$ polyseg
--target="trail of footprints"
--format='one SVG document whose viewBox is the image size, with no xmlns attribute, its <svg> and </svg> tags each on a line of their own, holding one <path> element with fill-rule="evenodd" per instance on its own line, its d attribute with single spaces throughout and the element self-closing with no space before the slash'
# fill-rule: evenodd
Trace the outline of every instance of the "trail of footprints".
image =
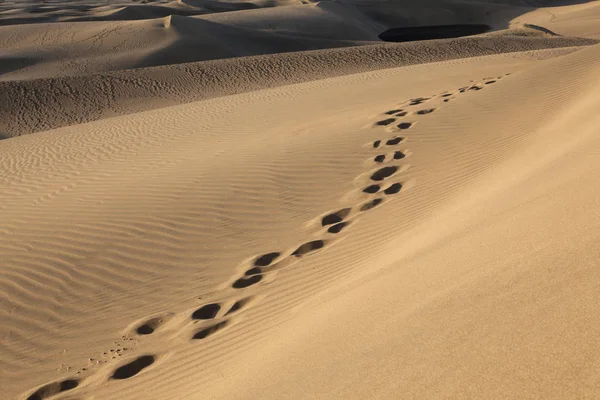
<svg viewBox="0 0 600 400">
<path fill-rule="evenodd" d="M 335 237 L 343 233 L 356 217 L 382 204 L 387 197 L 401 193 L 404 186 L 403 180 L 397 178 L 409 167 L 398 164 L 410 155 L 406 150 L 398 150 L 397 146 L 402 145 L 408 140 L 404 133 L 413 128 L 418 118 L 432 113 L 461 94 L 481 90 L 504 77 L 490 78 L 460 88 L 453 92 L 446 92 L 430 97 L 420 97 L 408 100 L 398 107 L 383 113 L 384 118 L 374 123 L 374 127 L 382 127 L 393 132 L 389 137 L 375 140 L 367 146 L 376 152 L 370 161 L 374 168 L 358 180 L 363 185 L 358 189 L 365 198 L 357 204 L 329 212 L 319 217 L 318 223 L 322 228 L 316 237 L 291 249 L 274 251 L 262 254 L 247 262 L 240 273 L 232 277 L 228 291 L 224 297 L 231 300 L 204 304 L 178 317 L 186 322 L 183 331 L 188 326 L 192 327 L 188 334 L 191 342 L 202 341 L 233 324 L 236 317 L 250 306 L 254 297 L 244 293 L 246 289 L 256 286 L 268 275 L 289 267 L 305 257 L 327 248 L 333 242 Z M 74 377 L 50 383 L 36 389 L 25 398 L 29 400 L 40 400 L 50 398 L 61 393 L 70 392 L 83 384 L 85 378 L 78 378 L 89 369 L 89 364 L 76 372 Z M 169 313 L 158 316 L 153 316 L 141 321 L 133 326 L 128 334 L 122 335 L 121 342 L 134 344 L 145 337 L 159 332 L 168 321 L 177 319 L 177 315 Z M 143 354 L 115 367 L 108 381 L 116 381 L 132 378 L 153 365 L 159 357 L 155 354 Z M 118 358 L 132 347 L 122 346 L 120 341 L 115 341 L 115 347 L 103 353 L 101 357 L 88 359 L 93 364 L 102 364 Z M 435 99 L 439 105 L 437 107 L 427 105 Z"/>
</svg>

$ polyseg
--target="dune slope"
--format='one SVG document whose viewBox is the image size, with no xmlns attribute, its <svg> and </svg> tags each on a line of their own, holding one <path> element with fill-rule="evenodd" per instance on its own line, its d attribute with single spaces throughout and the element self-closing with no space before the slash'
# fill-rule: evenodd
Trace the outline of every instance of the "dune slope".
<svg viewBox="0 0 600 400">
<path fill-rule="evenodd" d="M 539 32 L 531 30 L 532 37 L 511 35 L 474 37 L 410 43 L 389 43 L 374 45 L 306 52 L 287 53 L 166 66 L 72 77 L 0 82 L 0 131 L 11 137 L 89 121 L 177 104 L 318 79 L 398 66 L 493 54 L 588 45 L 598 42 L 592 39 L 540 36 Z"/>
<path fill-rule="evenodd" d="M 107 398 L 242 398 L 315 397 L 386 398 L 400 390 L 407 398 L 466 397 L 560 397 L 557 389 L 576 386 L 582 395 L 594 396 L 594 335 L 582 342 L 576 332 L 593 332 L 595 278 L 581 286 L 580 275 L 593 276 L 595 217 L 587 212 L 592 204 L 596 120 L 582 117 L 597 106 L 599 48 L 595 46 L 544 62 L 501 55 L 389 69 L 241 94 L 45 132 L 0 142 L 5 161 L 2 185 L 3 236 L 0 248 L 5 257 L 2 285 L 6 345 L 1 365 L 9 398 L 55 390 L 69 396 Z M 566 387 L 558 378 L 566 373 L 565 358 L 543 355 L 565 353 L 578 368 Z M 580 187 L 581 196 L 567 195 Z"/>
</svg>

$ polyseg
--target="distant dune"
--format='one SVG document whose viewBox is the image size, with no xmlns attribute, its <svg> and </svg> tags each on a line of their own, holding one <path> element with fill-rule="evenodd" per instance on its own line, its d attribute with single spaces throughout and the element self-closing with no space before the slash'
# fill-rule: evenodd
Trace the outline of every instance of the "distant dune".
<svg viewBox="0 0 600 400">
<path fill-rule="evenodd" d="M 442 47 L 438 41 L 363 46 L 338 49 L 280 54 L 267 56 L 245 57 L 198 63 L 175 64 L 157 67 L 62 78 L 50 78 L 0 82 L 0 131 L 4 131 L 11 137 L 99 119 L 183 103 L 312 80 L 399 66 L 502 53 L 590 45 L 598 42 L 594 39 L 540 36 L 538 31 L 530 30 L 527 36 L 521 30 L 499 36 L 466 38 L 444 41 Z"/>
</svg>

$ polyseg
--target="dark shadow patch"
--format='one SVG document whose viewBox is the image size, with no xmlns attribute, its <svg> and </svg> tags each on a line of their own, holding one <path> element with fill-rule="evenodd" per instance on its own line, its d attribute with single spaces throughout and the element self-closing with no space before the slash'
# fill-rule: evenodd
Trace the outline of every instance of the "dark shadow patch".
<svg viewBox="0 0 600 400">
<path fill-rule="evenodd" d="M 361 206 L 360 211 L 368 211 L 372 209 L 382 203 L 383 200 L 378 198 L 370 201 Z"/>
<path fill-rule="evenodd" d="M 405 111 L 401 112 L 395 115 L 398 117 L 403 117 L 407 115 L 409 113 Z"/>
<path fill-rule="evenodd" d="M 253 285 L 261 281 L 263 276 L 259 274 L 255 275 L 253 275 L 247 278 L 243 277 L 235 281 L 231 286 L 235 289 L 240 289 L 248 287 Z"/>
<path fill-rule="evenodd" d="M 398 123 L 397 127 L 402 130 L 409 129 L 412 125 L 412 123 L 408 122 L 403 122 L 399 124 Z"/>
<path fill-rule="evenodd" d="M 390 115 L 397 114 L 395 113 L 401 112 L 404 110 L 402 109 L 396 109 L 392 110 L 385 112 L 385 114 Z"/>
<path fill-rule="evenodd" d="M 144 369 L 152 365 L 155 361 L 155 357 L 151 355 L 146 355 L 139 357 L 133 361 L 120 367 L 116 369 L 111 378 L 119 380 L 128 379 L 136 375 Z"/>
<path fill-rule="evenodd" d="M 385 126 L 389 125 L 397 120 L 394 118 L 386 118 L 388 119 L 381 120 L 377 122 L 376 121 L 376 125 L 381 126 Z"/>
<path fill-rule="evenodd" d="M 246 277 L 247 276 L 250 276 L 260 274 L 262 273 L 262 269 L 258 267 L 253 267 L 245 272 Z"/>
<path fill-rule="evenodd" d="M 531 24 L 526 23 L 522 25 L 524 26 L 522 27 L 542 32 L 548 34 L 552 36 L 562 36 L 542 26 Z"/>
<path fill-rule="evenodd" d="M 226 316 L 236 312 L 243 308 L 249 302 L 250 298 L 246 298 L 239 300 L 233 304 L 233 306 L 227 311 Z"/>
<path fill-rule="evenodd" d="M 43 386 L 37 390 L 26 399 L 28 400 L 41 400 L 55 395 L 75 388 L 79 385 L 79 381 L 75 379 L 69 379 L 58 382 L 54 382 Z"/>
<path fill-rule="evenodd" d="M 399 151 L 395 151 L 393 158 L 396 160 L 402 159 L 406 157 L 406 156 L 403 152 Z"/>
<path fill-rule="evenodd" d="M 417 111 L 416 114 L 421 115 L 425 115 L 433 112 L 434 110 L 435 112 L 435 108 L 430 108 L 432 109 L 425 109 Z"/>
<path fill-rule="evenodd" d="M 36 64 L 43 61 L 43 59 L 30 58 L 30 56 L 14 57 L 0 57 L 0 75 L 18 71 L 22 69 Z M 0 138 L 2 138 L 2 132 L 0 132 Z M 0 27 L 2 24 L 2 20 L 0 20 Z"/>
<path fill-rule="evenodd" d="M 211 303 L 203 306 L 193 312 L 191 318 L 195 320 L 203 320 L 212 319 L 216 317 L 221 308 L 220 304 L 215 303 Z"/>
<path fill-rule="evenodd" d="M 341 222 L 350 214 L 351 210 L 351 208 L 345 208 L 332 213 L 331 213 L 327 215 L 322 218 L 322 226 L 325 226 L 335 224 Z"/>
<path fill-rule="evenodd" d="M 306 243 L 302 245 L 291 254 L 295 256 L 300 257 L 306 255 L 320 249 L 324 247 L 325 244 L 323 240 L 314 240 L 316 241 L 311 241 Z"/>
<path fill-rule="evenodd" d="M 396 166 L 389 166 L 381 168 L 372 174 L 370 179 L 376 181 L 381 181 L 391 176 L 398 171 L 398 167 Z"/>
<path fill-rule="evenodd" d="M 383 32 L 379 35 L 379 39 L 389 42 L 402 42 L 439 39 L 454 38 L 479 34 L 484 33 L 490 30 L 490 26 L 483 24 L 456 24 L 452 25 L 443 25 L 421 26 L 393 28 Z"/>
<path fill-rule="evenodd" d="M 332 226 L 328 229 L 329 234 L 330 233 L 336 234 L 342 231 L 347 225 L 347 223 L 346 222 L 342 222 Z"/>
<path fill-rule="evenodd" d="M 148 335 L 153 333 L 162 323 L 163 322 L 163 318 L 153 318 L 146 321 L 142 324 L 136 328 L 136 333 L 140 335 Z"/>
<path fill-rule="evenodd" d="M 428 100 L 430 98 L 420 97 L 418 98 L 411 99 L 409 104 L 410 106 L 419 105 L 423 103 Z"/>
<path fill-rule="evenodd" d="M 399 183 L 394 183 L 384 190 L 385 195 L 389 195 L 399 193 L 402 187 L 403 186 Z"/>
<path fill-rule="evenodd" d="M 273 261 L 279 257 L 281 253 L 277 252 L 273 252 L 261 256 L 257 258 L 254 262 L 254 265 L 258 267 L 266 266 L 270 265 Z"/>
<path fill-rule="evenodd" d="M 378 148 L 380 146 L 381 142 L 381 140 L 377 140 L 373 142 L 373 148 Z"/>
<path fill-rule="evenodd" d="M 363 191 L 365 193 L 373 194 L 378 192 L 380 190 L 380 186 L 378 185 L 371 185 L 364 188 Z"/>
<path fill-rule="evenodd" d="M 383 163 L 385 160 L 386 156 L 384 155 L 377 155 L 374 159 L 375 162 L 379 163 Z"/>
<path fill-rule="evenodd" d="M 387 140 L 386 143 L 386 145 L 390 145 L 390 146 L 399 144 L 401 142 L 404 140 L 404 137 L 398 136 Z"/>
<path fill-rule="evenodd" d="M 223 321 L 216 324 L 198 331 L 193 335 L 192 339 L 204 339 L 209 336 L 222 329 L 228 324 L 228 321 Z"/>
</svg>

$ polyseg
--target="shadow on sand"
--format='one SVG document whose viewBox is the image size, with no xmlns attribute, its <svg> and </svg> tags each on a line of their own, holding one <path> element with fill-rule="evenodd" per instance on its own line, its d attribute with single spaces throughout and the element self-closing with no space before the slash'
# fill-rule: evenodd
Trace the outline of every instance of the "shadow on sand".
<svg viewBox="0 0 600 400">
<path fill-rule="evenodd" d="M 492 28 L 484 24 L 455 24 L 453 25 L 444 25 L 422 26 L 395 28 L 389 29 L 380 34 L 379 38 L 384 41 L 391 42 L 402 42 L 439 39 L 455 38 L 465 36 L 469 36 L 487 32 Z"/>
</svg>

